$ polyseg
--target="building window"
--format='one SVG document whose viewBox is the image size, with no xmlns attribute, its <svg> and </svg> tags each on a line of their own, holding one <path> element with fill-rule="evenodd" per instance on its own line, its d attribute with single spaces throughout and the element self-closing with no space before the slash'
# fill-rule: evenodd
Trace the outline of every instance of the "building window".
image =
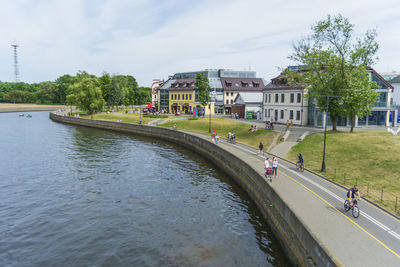
<svg viewBox="0 0 400 267">
<path fill-rule="evenodd" d="M 280 113 L 280 119 L 284 119 L 284 110 L 281 110 Z"/>
<path fill-rule="evenodd" d="M 266 108 L 265 111 L 265 115 L 263 116 L 268 117 L 267 110 Z"/>
<path fill-rule="evenodd" d="M 271 100 L 271 94 L 268 94 L 268 101 L 270 104 Z"/>
<path fill-rule="evenodd" d="M 233 100 L 231 100 L 231 104 L 233 104 Z"/>
<path fill-rule="evenodd" d="M 265 94 L 265 103 L 269 102 L 268 101 L 268 96 L 269 95 Z"/>
<path fill-rule="evenodd" d="M 226 92 L 226 96 L 228 97 L 229 96 L 229 92 Z"/>
<path fill-rule="evenodd" d="M 282 93 L 281 96 L 281 103 L 284 103 L 285 99 L 285 94 Z"/>
<path fill-rule="evenodd" d="M 229 104 L 229 100 L 226 100 L 226 104 Z"/>
<path fill-rule="evenodd" d="M 275 94 L 275 103 L 278 103 L 279 101 L 279 95 L 277 94 Z"/>
<path fill-rule="evenodd" d="M 277 121 L 278 117 L 278 110 L 275 110 L 275 121 Z"/>
<path fill-rule="evenodd" d="M 290 118 L 288 119 L 293 120 L 293 116 L 294 114 L 293 110 L 290 110 Z"/>
<path fill-rule="evenodd" d="M 180 100 L 180 94 L 178 94 L 178 100 Z"/>
<path fill-rule="evenodd" d="M 192 100 L 192 94 L 189 94 L 189 100 Z"/>
<path fill-rule="evenodd" d="M 297 103 L 300 103 L 301 101 L 301 93 L 297 93 Z"/>
<path fill-rule="evenodd" d="M 294 103 L 294 93 L 291 93 L 290 96 L 290 103 Z"/>
<path fill-rule="evenodd" d="M 300 120 L 300 111 L 296 111 L 296 120 Z"/>
<path fill-rule="evenodd" d="M 186 94 L 186 100 L 188 100 L 188 94 Z"/>
<path fill-rule="evenodd" d="M 233 96 L 233 92 L 231 92 L 231 96 Z"/>
</svg>

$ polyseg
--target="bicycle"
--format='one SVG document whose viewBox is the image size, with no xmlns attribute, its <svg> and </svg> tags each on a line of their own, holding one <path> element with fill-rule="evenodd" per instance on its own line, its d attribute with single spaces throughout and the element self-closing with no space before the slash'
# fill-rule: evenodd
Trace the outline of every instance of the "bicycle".
<svg viewBox="0 0 400 267">
<path fill-rule="evenodd" d="M 305 172 L 304 171 L 304 163 L 300 163 L 298 162 L 297 161 L 296 166 L 297 171 Z"/>
<path fill-rule="evenodd" d="M 352 214 L 354 218 L 358 218 L 360 213 L 359 209 L 357 205 L 357 201 L 358 200 L 354 199 L 352 205 L 349 204 L 347 198 L 344 202 L 344 209 L 346 212 L 350 210 L 350 209 L 352 210 Z"/>
</svg>

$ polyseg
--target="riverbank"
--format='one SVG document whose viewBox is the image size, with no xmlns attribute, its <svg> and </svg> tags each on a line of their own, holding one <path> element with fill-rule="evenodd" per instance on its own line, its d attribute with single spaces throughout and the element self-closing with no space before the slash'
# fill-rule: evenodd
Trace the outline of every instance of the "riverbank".
<svg viewBox="0 0 400 267">
<path fill-rule="evenodd" d="M 68 108 L 64 105 L 47 105 L 27 104 L 23 104 L 17 103 L 19 104 L 5 103 L 0 103 L 0 113 L 11 112 L 18 112 L 39 111 L 52 111 L 60 109 L 65 109 Z"/>
<path fill-rule="evenodd" d="M 70 124 L 131 133 L 161 139 L 181 145 L 195 152 L 208 159 L 235 180 L 248 194 L 253 199 L 264 218 L 271 228 L 274 231 L 287 255 L 295 265 L 306 266 L 314 265 L 323 266 L 331 266 L 342 265 L 331 253 L 330 250 L 326 247 L 309 227 L 298 214 L 292 209 L 292 205 L 285 201 L 288 186 L 286 185 L 280 188 L 280 184 L 286 180 L 279 179 L 275 181 L 273 186 L 263 177 L 263 164 L 253 157 L 249 157 L 246 153 L 240 150 L 240 146 L 222 143 L 218 145 L 211 143 L 209 138 L 199 134 L 159 127 L 93 120 L 61 116 L 54 114 L 50 114 L 51 119 L 57 121 Z M 296 196 L 301 200 L 304 196 Z"/>
</svg>

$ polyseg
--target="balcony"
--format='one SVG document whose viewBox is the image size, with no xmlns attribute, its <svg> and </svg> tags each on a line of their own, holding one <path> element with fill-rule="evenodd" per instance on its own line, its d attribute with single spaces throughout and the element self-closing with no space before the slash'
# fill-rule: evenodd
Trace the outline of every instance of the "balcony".
<svg viewBox="0 0 400 267">
<path fill-rule="evenodd" d="M 393 102 L 388 105 L 388 103 L 386 102 L 381 102 L 379 101 L 374 103 L 374 107 L 387 107 L 392 108 L 396 107 L 396 104 L 397 103 Z"/>
</svg>

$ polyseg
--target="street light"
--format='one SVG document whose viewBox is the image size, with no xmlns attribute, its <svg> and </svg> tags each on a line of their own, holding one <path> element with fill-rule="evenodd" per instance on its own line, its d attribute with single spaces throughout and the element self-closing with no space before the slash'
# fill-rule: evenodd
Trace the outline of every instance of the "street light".
<svg viewBox="0 0 400 267">
<path fill-rule="evenodd" d="M 141 97 L 139 94 L 139 103 L 140 117 L 139 123 L 141 126 L 142 122 L 142 115 L 141 111 L 142 113 L 141 106 Z"/>
<path fill-rule="evenodd" d="M 209 109 L 209 133 L 211 133 L 211 99 L 210 97 L 210 101 L 208 105 Z M 210 92 L 213 97 L 215 97 L 215 91 L 211 91 L 213 92 Z M 214 98 L 214 102 L 215 104 L 215 100 Z"/>
<path fill-rule="evenodd" d="M 338 102 L 341 106 L 344 102 L 341 96 L 327 95 L 316 95 L 316 97 L 326 97 L 326 104 L 325 121 L 324 140 L 323 159 L 322 161 L 321 172 L 325 172 L 325 158 L 326 142 L 326 138 L 327 120 L 327 115 L 329 107 L 329 98 L 340 98 Z M 315 97 L 312 103 L 315 105 L 317 103 L 317 99 L 316 101 Z"/>
</svg>

